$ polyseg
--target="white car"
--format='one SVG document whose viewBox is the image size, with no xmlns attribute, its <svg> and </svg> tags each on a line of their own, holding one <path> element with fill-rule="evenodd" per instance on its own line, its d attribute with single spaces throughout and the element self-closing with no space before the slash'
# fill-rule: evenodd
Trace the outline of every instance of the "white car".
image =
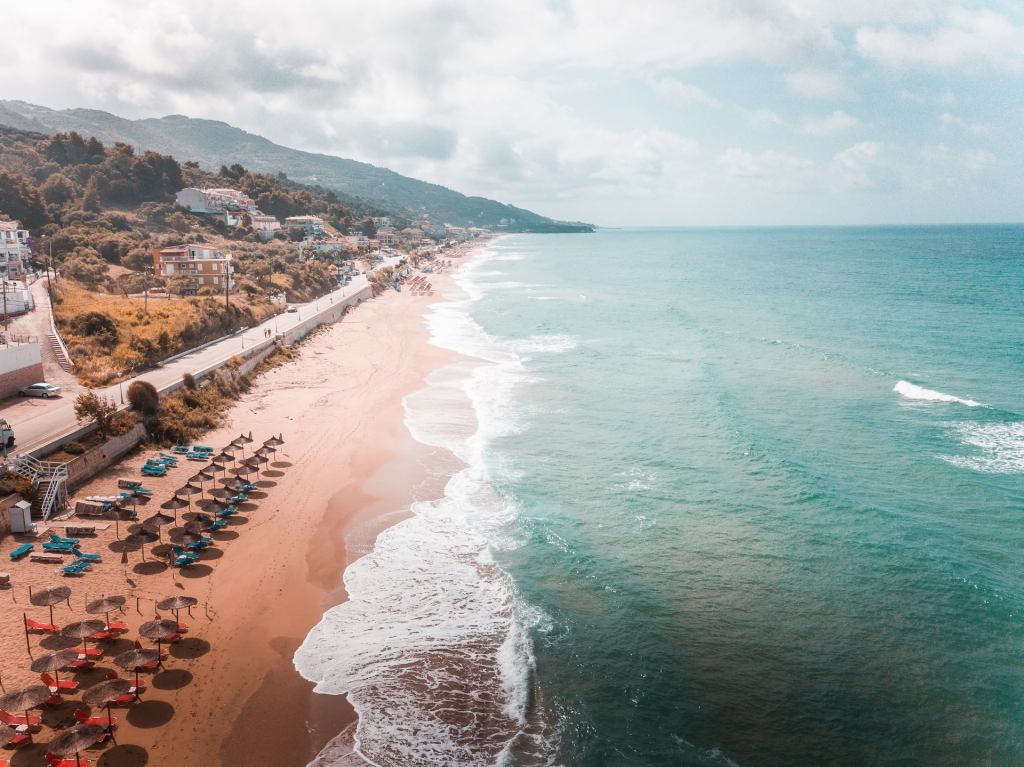
<svg viewBox="0 0 1024 767">
<path fill-rule="evenodd" d="M 298 308 L 293 305 L 291 305 L 287 307 L 287 313 L 296 313 L 298 312 Z"/>
<path fill-rule="evenodd" d="M 60 387 L 46 383 L 36 383 L 18 390 L 18 396 L 33 396 L 47 398 L 59 395 L 61 391 Z"/>
</svg>

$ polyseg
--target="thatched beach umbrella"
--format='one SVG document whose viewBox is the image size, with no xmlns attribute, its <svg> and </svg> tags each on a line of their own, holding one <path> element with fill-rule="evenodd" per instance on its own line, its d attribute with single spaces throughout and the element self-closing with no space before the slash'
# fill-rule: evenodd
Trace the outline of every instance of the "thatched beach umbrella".
<svg viewBox="0 0 1024 767">
<path fill-rule="evenodd" d="M 139 634 L 146 638 L 156 640 L 158 645 L 157 650 L 158 654 L 160 653 L 162 640 L 174 635 L 178 633 L 179 627 L 177 621 L 163 620 L 155 620 L 142 624 L 139 629 Z"/>
<path fill-rule="evenodd" d="M 209 482 L 214 480 L 216 478 L 211 474 L 203 470 L 196 474 L 190 477 L 188 481 L 191 486 L 194 483 L 199 485 L 201 495 L 203 491 L 202 486 L 204 482 Z"/>
<path fill-rule="evenodd" d="M 10 744 L 18 734 L 16 729 L 4 725 L 0 725 L 0 748 Z"/>
<path fill-rule="evenodd" d="M 141 549 L 142 559 L 145 562 L 145 544 L 157 541 L 160 537 L 158 533 L 144 527 L 129 535 L 124 540 L 131 545 L 139 545 Z"/>
<path fill-rule="evenodd" d="M 36 590 L 30 590 L 30 602 L 36 606 L 45 606 L 49 607 L 50 617 L 50 624 L 53 625 L 53 607 L 55 604 L 69 600 L 71 593 L 71 588 L 64 586 L 57 586 Z"/>
<path fill-rule="evenodd" d="M 67 649 L 49 653 L 34 660 L 30 666 L 31 671 L 35 673 L 54 673 L 54 677 L 58 690 L 58 695 L 60 692 L 59 681 L 59 671 L 69 666 L 79 659 L 77 650 Z"/>
<path fill-rule="evenodd" d="M 83 702 L 89 705 L 105 705 L 108 715 L 108 720 L 112 720 L 110 703 L 125 695 L 129 694 L 132 690 L 131 679 L 111 679 L 92 686 L 84 694 L 82 698 Z"/>
<path fill-rule="evenodd" d="M 30 720 L 28 713 L 29 709 L 41 706 L 50 696 L 50 691 L 48 687 L 43 685 L 33 685 L 17 691 L 0 696 L 0 710 L 11 712 L 25 712 L 27 728 Z"/>
<path fill-rule="evenodd" d="M 79 752 L 96 744 L 105 734 L 104 728 L 94 724 L 81 724 L 63 731 L 47 744 L 47 753 L 61 757 L 75 755 L 77 764 L 81 765 Z"/>
<path fill-rule="evenodd" d="M 244 476 L 259 472 L 257 467 L 247 463 L 244 463 L 230 471 L 237 476 Z"/>
<path fill-rule="evenodd" d="M 181 546 L 187 546 L 202 542 L 203 538 L 202 534 L 193 533 L 186 530 L 173 535 L 171 538 L 171 543 Z"/>
<path fill-rule="evenodd" d="M 84 620 L 69 624 L 61 631 L 61 635 L 71 638 L 78 638 L 83 640 L 83 657 L 88 658 L 88 651 L 86 639 L 92 635 L 100 633 L 106 629 L 106 623 L 96 620 Z"/>
<path fill-rule="evenodd" d="M 143 668 L 155 662 L 159 662 L 161 653 L 157 650 L 153 649 L 145 649 L 135 648 L 113 658 L 113 663 L 121 668 L 135 671 L 135 687 L 138 688 L 139 684 L 139 669 Z"/>
<path fill-rule="evenodd" d="M 161 610 L 172 610 L 175 614 L 175 621 L 179 620 L 179 609 L 188 609 L 190 614 L 190 607 L 199 603 L 196 598 L 184 596 L 174 596 L 165 599 L 157 603 L 157 608 Z"/>
<path fill-rule="evenodd" d="M 125 596 L 112 595 L 114 596 L 105 596 L 88 604 L 85 609 L 86 613 L 95 615 L 104 614 L 107 626 L 109 630 L 109 614 L 111 611 L 118 610 L 125 604 L 126 600 Z"/>
<path fill-rule="evenodd" d="M 188 505 L 190 511 L 190 500 L 189 496 L 199 493 L 202 493 L 202 488 L 187 483 L 185 486 L 175 491 L 175 497 L 184 496 L 188 499 Z"/>
<path fill-rule="evenodd" d="M 183 525 L 183 529 L 188 532 L 201 535 L 209 529 L 210 525 L 215 524 L 212 519 L 205 520 L 207 521 L 198 520 L 187 522 Z"/>
<path fill-rule="evenodd" d="M 283 434 L 276 437 L 272 437 L 264 442 L 264 445 L 276 447 L 284 444 Z"/>
</svg>

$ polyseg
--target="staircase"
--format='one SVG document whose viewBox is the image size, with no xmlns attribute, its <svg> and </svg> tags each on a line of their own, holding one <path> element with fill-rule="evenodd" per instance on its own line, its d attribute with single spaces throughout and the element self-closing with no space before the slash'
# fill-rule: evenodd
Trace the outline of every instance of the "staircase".
<svg viewBox="0 0 1024 767">
<path fill-rule="evenodd" d="M 32 505 L 32 515 L 34 519 L 48 520 L 52 513 L 58 513 L 66 507 L 68 502 L 67 482 L 68 478 L 67 466 L 64 462 L 40 461 L 28 455 L 19 455 L 14 460 L 11 468 L 17 473 L 31 480 L 38 490 L 37 497 Z"/>
<path fill-rule="evenodd" d="M 47 337 L 59 365 L 67 372 L 71 372 L 73 367 L 62 341 L 58 335 L 54 333 L 48 333 Z"/>
</svg>

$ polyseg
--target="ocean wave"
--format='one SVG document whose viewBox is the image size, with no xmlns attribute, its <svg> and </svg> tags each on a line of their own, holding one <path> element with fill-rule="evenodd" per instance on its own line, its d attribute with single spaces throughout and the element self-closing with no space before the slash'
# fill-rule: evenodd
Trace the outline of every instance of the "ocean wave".
<svg viewBox="0 0 1024 767">
<path fill-rule="evenodd" d="M 893 390 L 908 399 L 927 401 L 957 403 L 970 407 L 981 407 L 981 403 L 968 399 L 963 399 L 952 395 L 930 390 L 903 380 L 900 380 L 895 386 Z"/>
<path fill-rule="evenodd" d="M 984 473 L 997 474 L 1011 474 L 1024 473 L 1024 422 L 992 423 L 963 422 L 946 425 L 959 433 L 962 444 L 976 448 L 978 452 L 972 455 L 964 456 L 941 455 L 940 458 L 956 466 Z"/>
<path fill-rule="evenodd" d="M 443 498 L 411 505 L 412 516 L 381 532 L 371 551 L 349 565 L 344 576 L 349 601 L 328 610 L 294 655 L 294 666 L 324 694 L 347 694 L 360 717 L 354 732 L 333 742 L 317 758 L 316 767 L 343 767 L 358 757 L 381 767 L 404 765 L 503 765 L 528 742 L 533 753 L 549 753 L 543 727 L 532 722 L 529 712 L 534 661 L 529 631 L 545 618 L 518 597 L 514 584 L 495 562 L 491 552 L 519 544 L 507 531 L 518 513 L 514 504 L 501 496 L 487 476 L 487 446 L 495 439 L 519 429 L 512 400 L 515 387 L 532 380 L 517 352 L 527 348 L 558 350 L 575 342 L 560 337 L 535 337 L 520 348 L 489 335 L 470 317 L 473 304 L 487 292 L 474 280 L 483 265 L 496 256 L 490 250 L 454 271 L 455 292 L 429 309 L 425 318 L 434 344 L 466 356 L 428 376 L 425 387 L 405 397 L 406 423 L 416 441 L 452 451 L 466 466 L 448 479 Z"/>
<path fill-rule="evenodd" d="M 517 353 L 533 353 L 546 352 L 555 353 L 564 352 L 576 348 L 577 342 L 572 336 L 564 334 L 554 334 L 550 335 L 534 335 L 526 339 L 506 341 L 504 345 Z"/>
</svg>

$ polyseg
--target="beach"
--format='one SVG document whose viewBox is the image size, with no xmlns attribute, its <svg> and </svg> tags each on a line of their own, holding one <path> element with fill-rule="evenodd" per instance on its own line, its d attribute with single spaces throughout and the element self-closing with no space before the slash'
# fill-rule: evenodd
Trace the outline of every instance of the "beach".
<svg viewBox="0 0 1024 767">
<path fill-rule="evenodd" d="M 442 299 L 448 274 L 428 274 L 433 294 L 388 291 L 352 310 L 341 323 L 321 328 L 301 344 L 294 358 L 262 374 L 232 409 L 224 425 L 199 441 L 220 448 L 240 434 L 252 432 L 255 448 L 274 434 L 285 439 L 261 474 L 258 489 L 195 566 L 174 571 L 133 549 L 125 571 L 109 545 L 116 542 L 114 526 L 82 542 L 82 550 L 103 554 L 104 562 L 82 578 L 63 578 L 49 565 L 25 562 L 11 563 L 12 588 L 0 592 L 4 606 L 0 637 L 3 682 L 8 691 L 40 681 L 30 670 L 21 613 L 37 621 L 48 621 L 49 609 L 30 605 L 28 589 L 62 584 L 72 589 L 71 603 L 54 606 L 54 621 L 61 625 L 86 618 L 84 604 L 104 593 L 128 596 L 121 619 L 130 625 L 125 637 L 135 639 L 139 624 L 154 618 L 154 601 L 177 594 L 195 597 L 200 603 L 180 618 L 190 626 L 184 640 L 171 647 L 163 670 L 152 676 L 139 704 L 115 710 L 117 744 L 82 754 L 106 765 L 158 764 L 164 766 L 234 763 L 305 765 L 356 716 L 343 696 L 316 695 L 292 665 L 292 654 L 326 609 L 346 599 L 342 576 L 350 559 L 345 537 L 354 530 L 364 552 L 381 528 L 400 519 L 404 508 L 437 492 L 438 479 L 425 473 L 423 458 L 434 450 L 414 441 L 403 423 L 402 397 L 422 386 L 426 375 L 445 364 L 453 354 L 430 345 L 423 323 L 424 307 Z M 138 513 L 142 521 L 204 464 L 182 461 L 164 477 L 146 480 L 154 499 Z M 118 476 L 135 478 L 147 454 L 136 453 L 75 491 L 74 497 L 114 494 Z M 69 695 L 62 704 L 42 710 L 44 731 L 35 735 L 36 744 L 50 740 L 52 728 L 73 723 L 80 695 Z M 112 651 L 92 670 L 73 677 L 85 687 L 105 678 Z M 42 745 L 11 751 L 14 765 L 43 759 Z M 30 639 L 35 659 L 56 645 L 55 638 L 35 635 Z M 5 555 L 18 544 L 9 536 L 0 549 Z M 118 651 L 130 646 L 118 639 Z"/>
</svg>

